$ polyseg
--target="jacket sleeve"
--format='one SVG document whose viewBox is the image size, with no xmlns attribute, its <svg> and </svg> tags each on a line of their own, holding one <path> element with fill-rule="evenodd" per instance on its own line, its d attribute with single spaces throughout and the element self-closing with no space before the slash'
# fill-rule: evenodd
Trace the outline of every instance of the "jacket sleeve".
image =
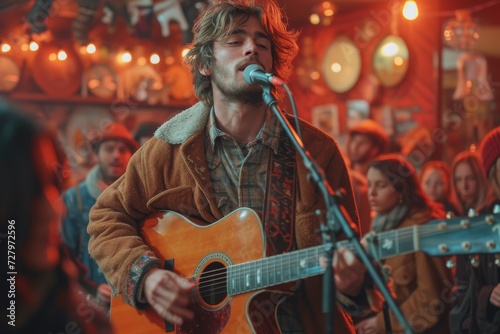
<svg viewBox="0 0 500 334">
<path fill-rule="evenodd" d="M 125 302 L 135 307 L 143 306 L 137 301 L 141 279 L 145 273 L 153 267 L 159 267 L 159 260 L 138 234 L 138 222 L 153 211 L 147 207 L 148 199 L 152 198 L 153 186 L 163 184 L 161 177 L 162 173 L 158 170 L 155 175 L 145 167 L 152 162 L 146 160 L 148 153 L 143 147 L 133 155 L 127 167 L 126 173 L 104 191 L 98 198 L 96 203 L 92 208 L 89 216 L 90 220 L 87 231 L 90 235 L 89 250 L 90 254 L 96 261 L 104 273 L 113 290 L 114 295 L 120 294 Z"/>
</svg>

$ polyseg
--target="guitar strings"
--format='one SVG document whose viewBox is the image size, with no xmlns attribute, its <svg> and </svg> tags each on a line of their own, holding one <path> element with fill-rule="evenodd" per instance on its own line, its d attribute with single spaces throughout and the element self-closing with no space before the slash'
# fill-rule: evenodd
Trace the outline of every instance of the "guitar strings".
<svg viewBox="0 0 500 334">
<path fill-rule="evenodd" d="M 291 270 L 291 265 L 299 265 L 300 261 L 306 259 L 308 265 L 304 270 L 308 271 L 311 268 L 312 273 L 319 273 L 323 271 L 318 272 L 313 269 L 319 267 L 319 251 L 323 246 L 318 246 L 298 251 L 260 259 L 242 264 L 237 264 L 203 272 L 203 276 L 200 282 L 198 282 L 198 290 L 202 296 L 207 297 L 224 293 L 229 294 L 228 289 L 229 284 L 228 276 L 230 271 L 231 278 L 244 286 L 238 290 L 236 294 L 251 291 L 260 288 L 255 282 L 256 278 L 255 272 L 259 269 L 264 272 L 268 272 L 270 268 L 275 268 L 279 261 L 281 264 L 281 273 L 274 276 L 283 276 L 283 266 L 287 267 Z M 468 230 L 460 225 L 446 225 L 446 228 L 442 229 L 436 224 L 431 225 L 417 225 L 418 237 L 423 237 L 432 235 L 437 236 L 461 230 Z M 379 237 L 396 237 L 400 241 L 412 240 L 415 236 L 415 227 L 412 226 L 404 228 L 381 232 Z M 353 245 L 349 241 L 345 240 L 338 243 L 338 246 L 353 249 Z M 275 284 L 263 284 L 263 288 L 288 282 L 298 280 L 296 279 L 282 280 Z M 479 221 L 478 223 L 472 222 L 469 228 L 477 227 L 477 225 L 484 225 L 484 221 Z M 247 279 L 249 277 L 253 278 L 253 286 L 249 286 Z M 187 279 L 193 280 L 195 276 L 188 276 Z M 297 279 L 307 277 L 312 275 L 307 274 Z M 311 263 L 317 263 L 317 266 L 310 266 Z M 259 262 L 263 262 L 259 266 L 255 265 Z M 300 257 L 300 255 L 305 255 L 305 257 Z M 263 281 L 262 277 L 258 278 Z M 293 253 L 297 253 L 294 257 Z"/>
</svg>

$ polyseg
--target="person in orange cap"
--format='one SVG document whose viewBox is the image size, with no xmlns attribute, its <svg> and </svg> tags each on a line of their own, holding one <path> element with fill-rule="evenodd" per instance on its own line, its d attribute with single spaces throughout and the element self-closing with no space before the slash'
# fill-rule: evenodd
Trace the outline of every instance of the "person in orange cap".
<svg viewBox="0 0 500 334">
<path fill-rule="evenodd" d="M 74 257 L 81 261 L 87 271 L 85 282 L 91 283 L 86 285 L 86 293 L 96 298 L 97 301 L 106 306 L 109 302 L 111 294 L 104 275 L 95 261 L 89 254 L 87 249 L 90 236 L 86 231 L 89 220 L 89 211 L 103 191 L 125 173 L 128 162 L 134 152 L 138 149 L 139 145 L 125 126 L 118 123 L 112 123 L 107 127 L 94 132 L 90 142 L 97 159 L 97 163 L 88 173 L 85 180 L 64 192 L 62 198 L 67 208 L 67 213 L 63 221 L 61 234 L 63 241 L 67 246 Z"/>
</svg>

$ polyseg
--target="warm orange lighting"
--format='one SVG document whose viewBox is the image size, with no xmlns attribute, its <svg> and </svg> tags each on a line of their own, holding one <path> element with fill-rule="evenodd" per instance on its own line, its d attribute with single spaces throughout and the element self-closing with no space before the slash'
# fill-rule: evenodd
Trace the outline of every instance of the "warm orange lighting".
<svg viewBox="0 0 500 334">
<path fill-rule="evenodd" d="M 153 64 L 158 64 L 160 62 L 160 58 L 158 54 L 154 53 L 150 56 L 150 62 Z"/>
<path fill-rule="evenodd" d="M 146 65 L 147 61 L 145 57 L 139 57 L 137 61 L 137 64 L 141 66 L 142 66 Z"/>
<path fill-rule="evenodd" d="M 334 10 L 332 9 L 326 9 L 323 13 L 325 16 L 329 17 L 334 15 Z"/>
<path fill-rule="evenodd" d="M 407 0 L 404 5 L 403 10 L 403 16 L 408 20 L 414 20 L 418 17 L 419 11 L 418 13 L 418 8 L 416 2 L 413 0 Z"/>
<path fill-rule="evenodd" d="M 64 50 L 60 50 L 57 55 L 57 59 L 61 61 L 63 61 L 67 59 L 67 54 Z"/>
<path fill-rule="evenodd" d="M 165 62 L 167 65 L 171 65 L 174 64 L 175 60 L 176 59 L 172 56 L 169 56 L 165 58 Z"/>
<path fill-rule="evenodd" d="M 310 78 L 313 80 L 318 80 L 320 77 L 320 73 L 318 71 L 314 71 L 310 73 Z"/>
<path fill-rule="evenodd" d="M 96 51 L 96 47 L 93 43 L 89 43 L 86 47 L 86 52 L 89 54 L 94 54 Z"/>
<path fill-rule="evenodd" d="M 51 53 L 49 56 L 49 60 L 51 61 L 55 61 L 57 58 L 57 54 L 55 53 Z"/>
<path fill-rule="evenodd" d="M 10 45 L 5 43 L 6 44 L 2 44 L 1 49 L 2 52 L 9 52 L 11 50 L 11 46 Z"/>
<path fill-rule="evenodd" d="M 29 49 L 32 51 L 37 51 L 39 49 L 39 45 L 34 41 L 31 41 L 29 45 Z"/>
<path fill-rule="evenodd" d="M 21 50 L 24 52 L 28 51 L 29 49 L 29 45 L 27 43 L 23 43 L 21 46 Z"/>
<path fill-rule="evenodd" d="M 404 61 L 402 57 L 398 56 L 396 56 L 393 61 L 396 66 L 400 66 L 403 65 Z"/>
<path fill-rule="evenodd" d="M 320 22 L 320 18 L 318 14 L 314 13 L 310 15 L 309 20 L 313 25 L 318 25 Z"/>
</svg>

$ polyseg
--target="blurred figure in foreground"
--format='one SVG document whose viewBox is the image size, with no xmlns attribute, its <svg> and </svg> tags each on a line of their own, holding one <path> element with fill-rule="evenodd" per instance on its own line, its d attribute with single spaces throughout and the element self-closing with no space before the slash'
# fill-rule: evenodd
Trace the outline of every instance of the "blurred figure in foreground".
<svg viewBox="0 0 500 334">
<path fill-rule="evenodd" d="M 9 244 L 15 246 L 15 259 L 10 257 L 9 280 L 2 279 L 2 290 L 7 294 L 15 286 L 13 295 L 3 302 L 2 309 L 6 313 L 0 326 L 0 333 L 66 333 L 69 328 L 75 333 L 110 333 L 110 327 L 104 314 L 99 307 L 83 298 L 78 282 L 78 268 L 70 259 L 58 236 L 58 226 L 65 207 L 59 199 L 62 178 L 58 173 L 64 165 L 62 157 L 56 147 L 53 137 L 39 128 L 20 114 L 4 104 L 0 103 L 0 190 L 0 220 L 8 240 L 2 240 L 2 257 L 7 257 Z M 7 264 L 7 258 L 1 262 Z M 10 286 L 4 287 L 6 283 Z"/>
</svg>

